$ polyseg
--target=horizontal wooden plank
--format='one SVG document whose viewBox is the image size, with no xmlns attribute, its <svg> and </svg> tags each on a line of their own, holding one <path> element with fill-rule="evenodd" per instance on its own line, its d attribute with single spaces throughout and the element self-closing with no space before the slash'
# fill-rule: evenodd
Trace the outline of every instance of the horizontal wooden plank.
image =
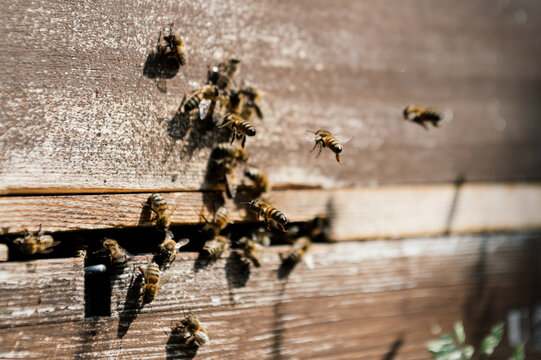
<svg viewBox="0 0 541 360">
<path fill-rule="evenodd" d="M 16 3 L 2 7 L 0 29 L 5 35 L 0 41 L 1 116 L 0 139 L 0 191 L 7 193 L 65 191 L 104 191 L 156 189 L 173 191 L 208 188 L 205 177 L 210 149 L 229 134 L 225 130 L 204 130 L 196 123 L 180 122 L 174 117 L 184 94 L 204 84 L 208 64 L 213 65 L 234 54 L 242 60 L 237 82 L 254 85 L 265 93 L 262 105 L 266 119 L 256 122 L 257 135 L 247 143 L 251 162 L 267 169 L 274 183 L 338 187 L 379 183 L 453 181 L 459 174 L 475 181 L 541 179 L 541 146 L 536 135 L 540 133 L 539 112 L 541 44 L 533 40 L 541 29 L 539 2 L 531 0 L 517 4 L 490 0 L 460 1 L 395 0 L 375 5 L 351 0 L 329 7 L 327 1 L 300 1 L 294 4 L 278 1 L 242 1 L 228 4 L 218 0 L 202 0 L 178 3 L 140 0 L 133 4 L 81 1 L 76 3 L 61 1 Z M 156 78 L 149 78 L 145 66 L 154 50 L 159 31 L 172 24 L 186 41 L 188 65 L 180 69 L 174 78 L 166 79 L 167 93 L 158 91 Z M 309 151 L 311 144 L 302 140 L 306 129 L 324 128 L 353 137 L 343 151 L 343 166 L 338 166 L 331 153 L 325 152 L 317 161 Z M 402 120 L 402 108 L 411 103 L 430 105 L 445 112 L 442 128 L 427 130 Z M 129 19 L 121 26 L 102 26 L 106 23 L 119 24 L 119 19 Z"/>
<path fill-rule="evenodd" d="M 0 261 L 7 261 L 8 259 L 8 248 L 6 244 L 0 244 Z"/>
<path fill-rule="evenodd" d="M 70 259 L 61 259 L 39 260 L 24 263 L 14 262 L 8 262 L 0 263 L 0 328 L 28 325 L 46 324 L 84 319 L 84 284 L 83 263 L 78 259 Z"/>
<path fill-rule="evenodd" d="M 261 269 L 251 268 L 247 281 L 231 266 L 229 258 L 195 271 L 195 254 L 183 253 L 162 276 L 164 282 L 155 301 L 136 312 L 125 311 L 131 268 L 113 283 L 112 316 L 60 323 L 0 329 L 0 357 L 13 358 L 44 356 L 59 358 L 172 359 L 196 358 L 215 359 L 279 359 L 288 358 L 311 359 L 380 359 L 391 351 L 398 340 L 397 359 L 429 359 L 426 349 L 426 342 L 449 330 L 454 321 L 465 320 L 469 341 L 476 342 L 475 334 L 485 333 L 487 327 L 504 319 L 508 310 L 527 307 L 539 300 L 538 288 L 541 272 L 538 259 L 540 236 L 514 235 L 460 236 L 425 239 L 386 240 L 315 245 L 310 251 L 314 268 L 302 263 L 293 270 L 287 279 L 278 279 L 276 270 L 280 263 L 278 255 L 285 248 L 271 247 L 264 252 Z M 199 349 L 183 346 L 176 335 L 171 335 L 171 326 L 182 317 L 183 311 L 193 311 L 207 327 L 212 343 Z M 505 339 L 495 359 L 505 359 L 509 350 Z M 146 257 L 135 257 L 130 265 L 144 262 Z"/>
<path fill-rule="evenodd" d="M 428 235 L 490 231 L 534 230 L 541 228 L 541 184 L 466 184 L 459 186 L 450 184 L 414 186 L 388 186 L 334 190 L 284 190 L 272 192 L 268 197 L 275 207 L 285 213 L 290 222 L 307 221 L 318 215 L 329 218 L 330 224 L 329 237 L 333 240 Z M 121 228 L 143 226 L 151 226 L 149 213 L 142 205 L 151 193 L 132 194 L 37 196 L 14 196 L 0 197 L 0 222 L 9 233 L 20 233 L 26 229 L 37 230 L 41 224 L 47 232 L 94 229 Z M 203 223 L 201 215 L 208 217 L 224 201 L 220 192 L 179 192 L 163 194 L 173 211 L 172 222 L 176 225 Z M 231 220 L 235 222 L 254 222 L 255 217 L 242 202 L 251 200 L 250 193 L 243 193 L 233 201 L 226 201 Z"/>
</svg>

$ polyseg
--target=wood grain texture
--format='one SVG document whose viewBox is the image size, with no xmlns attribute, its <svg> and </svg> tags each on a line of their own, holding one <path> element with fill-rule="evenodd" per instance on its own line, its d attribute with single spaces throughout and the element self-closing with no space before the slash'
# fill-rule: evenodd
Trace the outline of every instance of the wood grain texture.
<svg viewBox="0 0 541 360">
<path fill-rule="evenodd" d="M 541 44 L 534 40 L 541 29 L 541 4 L 533 0 L 520 2 L 397 0 L 380 4 L 343 0 L 330 7 L 326 1 L 182 1 L 178 2 L 141 0 L 128 4 L 82 1 L 77 2 L 28 0 L 1 4 L 0 29 L 5 36 L 0 40 L 0 150 L 0 190 L 4 193 L 66 191 L 178 190 L 209 188 L 204 179 L 210 150 L 223 134 L 202 131 L 173 119 L 184 93 L 204 83 L 207 67 L 235 53 L 243 62 L 238 81 L 252 84 L 265 92 L 263 108 L 265 120 L 257 123 L 258 135 L 247 142 L 251 162 L 268 169 L 275 184 L 306 184 L 331 188 L 381 183 L 453 181 L 460 174 L 473 181 L 541 179 L 541 146 L 536 136 L 541 130 L 537 117 L 540 112 Z M 155 80 L 143 75 L 146 61 L 154 50 L 159 31 L 167 27 L 173 23 L 187 43 L 188 65 L 167 81 L 167 94 L 158 91 Z M 353 137 L 343 152 L 344 166 L 337 165 L 332 154 L 325 152 L 317 161 L 309 151 L 311 144 L 301 140 L 306 129 L 324 128 Z M 409 103 L 429 104 L 445 112 L 443 128 L 427 130 L 402 120 L 402 109 Z"/>
<path fill-rule="evenodd" d="M 53 323 L 80 320 L 84 319 L 84 294 L 83 265 L 81 261 L 76 259 L 53 259 L 49 260 L 38 260 L 24 263 L 14 262 L 0 263 L 0 328 L 4 328 L 25 325 L 49 324 Z"/>
<path fill-rule="evenodd" d="M 7 261 L 8 259 L 8 248 L 6 244 L 0 244 L 0 261 Z"/>
<path fill-rule="evenodd" d="M 333 240 L 352 240 L 364 238 L 399 237 L 448 233 L 463 233 L 489 231 L 535 230 L 541 228 L 541 186 L 537 184 L 466 184 L 462 185 L 384 186 L 379 187 L 331 190 L 282 190 L 272 192 L 268 197 L 275 207 L 285 213 L 290 222 L 308 221 L 319 215 L 330 219 L 329 237 Z M 0 222 L 9 233 L 23 232 L 26 228 L 35 232 L 41 224 L 46 232 L 77 230 L 152 226 L 148 212 L 142 206 L 151 193 L 132 194 L 78 195 L 48 196 L 16 196 L 0 197 Z M 162 194 L 173 210 L 172 221 L 174 225 L 196 224 L 203 222 L 201 215 L 211 218 L 213 211 L 223 202 L 221 192 L 180 192 Z M 253 222 L 257 219 L 242 202 L 251 200 L 249 193 L 243 193 L 234 201 L 226 201 L 232 222 Z"/>
<path fill-rule="evenodd" d="M 262 268 L 250 270 L 250 275 L 242 285 L 238 272 L 231 272 L 228 258 L 194 272 L 195 254 L 183 253 L 163 275 L 164 282 L 155 301 L 134 312 L 125 309 L 131 275 L 129 270 L 115 281 L 113 286 L 112 317 L 96 318 L 53 324 L 0 329 L 0 357 L 31 358 L 38 354 L 57 358 L 104 359 L 108 358 L 169 359 L 382 359 L 397 345 L 396 359 L 429 359 L 426 349 L 426 342 L 449 330 L 454 321 L 464 318 L 469 342 L 478 343 L 489 326 L 504 319 L 510 309 L 531 307 L 540 297 L 539 235 L 492 235 L 488 236 L 458 236 L 426 239 L 388 240 L 315 245 L 310 252 L 315 267 L 311 269 L 303 263 L 293 270 L 287 279 L 278 279 L 276 270 L 280 263 L 278 255 L 283 247 L 272 247 L 265 250 Z M 181 345 L 179 337 L 171 333 L 171 326 L 182 317 L 182 309 L 194 312 L 208 328 L 211 345 L 198 349 Z M 511 351 L 504 340 L 495 359 L 505 359 Z M 145 263 L 147 257 L 132 258 L 132 263 Z"/>
</svg>

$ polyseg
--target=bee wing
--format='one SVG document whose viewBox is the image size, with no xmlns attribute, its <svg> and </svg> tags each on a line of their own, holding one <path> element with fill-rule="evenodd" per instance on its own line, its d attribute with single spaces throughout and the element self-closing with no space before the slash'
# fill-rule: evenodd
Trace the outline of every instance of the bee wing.
<svg viewBox="0 0 541 360">
<path fill-rule="evenodd" d="M 202 345 L 206 345 L 210 343 L 210 340 L 208 336 L 205 332 L 201 331 L 199 331 L 194 334 L 194 335 L 199 345 L 200 343 L 201 347 Z"/>
<path fill-rule="evenodd" d="M 233 173 L 231 172 L 232 173 L 227 172 L 225 175 L 226 189 L 227 196 L 230 198 L 234 198 L 236 194 L 236 190 L 235 177 Z"/>
<path fill-rule="evenodd" d="M 302 137 L 304 141 L 311 142 L 313 143 L 314 142 L 316 137 L 315 135 L 315 131 L 310 130 L 307 130 L 303 133 Z"/>
<path fill-rule="evenodd" d="M 199 107 L 199 116 L 200 120 L 201 120 L 205 119 L 208 113 L 212 101 L 208 99 L 204 99 L 200 102 Z"/>
<path fill-rule="evenodd" d="M 162 78 L 159 78 L 155 80 L 156 86 L 160 92 L 165 93 L 167 93 L 167 80 Z"/>
<path fill-rule="evenodd" d="M 185 238 L 178 240 L 176 245 L 175 247 L 177 250 L 184 246 L 186 246 L 190 241 L 189 239 Z"/>
<path fill-rule="evenodd" d="M 315 268 L 314 261 L 312 254 L 306 254 L 303 258 L 304 261 L 309 269 L 313 269 Z"/>
</svg>

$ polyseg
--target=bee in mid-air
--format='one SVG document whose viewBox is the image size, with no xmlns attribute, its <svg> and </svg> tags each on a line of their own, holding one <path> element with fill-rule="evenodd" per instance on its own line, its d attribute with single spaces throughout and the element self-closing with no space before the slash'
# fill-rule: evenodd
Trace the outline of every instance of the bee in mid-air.
<svg viewBox="0 0 541 360">
<path fill-rule="evenodd" d="M 255 267 L 261 267 L 260 258 L 259 260 L 261 250 L 261 246 L 252 239 L 248 237 L 242 237 L 238 242 L 242 249 L 242 255 L 251 261 Z"/>
<path fill-rule="evenodd" d="M 337 162 L 340 164 L 341 163 L 339 154 L 342 152 L 343 148 L 339 141 L 328 131 L 324 130 L 319 130 L 315 132 L 308 130 L 307 131 L 315 134 L 315 144 L 311 151 L 313 152 L 318 146 L 319 150 L 316 159 L 320 155 L 323 148 L 327 147 L 335 153 Z"/>
<path fill-rule="evenodd" d="M 114 239 L 104 238 L 102 241 L 102 249 L 98 252 L 105 252 L 109 259 L 110 264 L 112 268 L 112 272 L 117 275 L 123 273 L 127 261 L 127 257 L 126 253 L 123 248 L 119 246 L 118 242 Z"/>
<path fill-rule="evenodd" d="M 261 96 L 259 92 L 255 88 L 251 87 L 245 87 L 239 91 L 248 99 L 244 103 L 241 111 L 240 116 L 246 120 L 251 120 L 254 110 L 259 119 L 263 119 L 263 114 L 257 102 L 260 100 Z"/>
<path fill-rule="evenodd" d="M 154 261 L 148 263 L 145 272 L 139 265 L 138 267 L 141 272 L 144 276 L 144 284 L 143 291 L 141 295 L 145 304 L 153 301 L 158 291 L 159 282 L 160 276 L 160 272 L 159 265 Z"/>
<path fill-rule="evenodd" d="M 218 128 L 229 127 L 233 132 L 231 142 L 232 144 L 236 137 L 240 138 L 243 149 L 246 141 L 246 136 L 255 136 L 256 132 L 255 128 L 250 121 L 245 120 L 238 115 L 231 113 L 224 116 L 223 123 Z"/>
<path fill-rule="evenodd" d="M 58 245 L 59 241 L 55 241 L 51 235 L 44 235 L 41 224 L 37 233 L 33 234 L 26 230 L 26 235 L 23 237 L 16 238 L 13 242 L 16 247 L 23 253 L 28 255 L 41 254 L 47 254 L 53 251 L 52 247 Z"/>
<path fill-rule="evenodd" d="M 162 53 L 178 62 L 182 66 L 186 65 L 186 54 L 184 42 L 182 38 L 177 34 L 173 32 L 171 24 L 169 31 L 169 35 L 163 37 L 164 41 L 168 44 L 164 47 L 159 44 L 158 48 Z M 159 42 L 161 38 L 161 32 L 160 35 Z"/>
<path fill-rule="evenodd" d="M 254 182 L 255 189 L 259 194 L 267 192 L 271 190 L 271 184 L 268 178 L 267 174 L 264 170 L 256 168 L 251 168 L 246 170 L 244 174 L 250 179 Z"/>
<path fill-rule="evenodd" d="M 214 215 L 213 219 L 210 223 L 204 216 L 202 216 L 206 223 L 203 228 L 203 232 L 209 236 L 209 238 L 213 238 L 217 236 L 229 223 L 228 213 L 227 209 L 225 205 L 218 208 Z"/>
<path fill-rule="evenodd" d="M 242 106 L 242 101 L 241 92 L 236 90 L 231 89 L 230 93 L 228 98 L 223 98 L 226 100 L 224 106 L 225 104 L 226 109 L 226 113 L 233 113 L 238 114 L 241 112 Z"/>
<path fill-rule="evenodd" d="M 166 232 L 168 231 L 171 224 L 171 219 L 170 221 L 171 213 L 167 204 L 164 199 L 162 195 L 158 193 L 153 193 L 149 198 L 145 204 L 147 206 L 156 214 L 156 226 L 159 231 Z"/>
<path fill-rule="evenodd" d="M 286 255 L 280 254 L 282 260 L 282 264 L 288 267 L 293 267 L 301 261 L 311 245 L 311 240 L 307 237 L 301 237 L 296 240 L 291 249 Z"/>
<path fill-rule="evenodd" d="M 159 245 L 159 257 L 161 260 L 162 268 L 168 268 L 171 264 L 176 258 L 176 255 L 179 249 L 189 243 L 189 239 L 180 239 L 177 243 L 174 239 L 173 235 L 171 231 L 167 231 L 165 237 L 164 241 Z"/>
<path fill-rule="evenodd" d="M 219 235 L 211 240 L 207 240 L 202 250 L 202 255 L 207 258 L 214 260 L 218 259 L 224 251 L 228 249 L 230 245 L 228 238 L 224 236 Z"/>
<path fill-rule="evenodd" d="M 258 214 L 258 220 L 260 216 L 264 216 L 265 222 L 267 226 L 267 230 L 270 230 L 270 220 L 273 220 L 283 232 L 286 232 L 284 225 L 286 225 L 288 221 L 285 215 L 279 211 L 271 205 L 264 201 L 259 199 L 249 201 L 249 207 Z"/>
<path fill-rule="evenodd" d="M 177 324 L 173 330 L 176 333 L 182 333 L 184 336 L 187 342 L 195 342 L 199 346 L 207 345 L 210 341 L 205 328 L 200 322 L 196 316 L 192 314 L 189 314 Z"/>
<path fill-rule="evenodd" d="M 219 72 L 216 80 L 216 84 L 220 90 L 224 91 L 227 89 L 234 78 L 238 70 L 238 65 L 240 62 L 240 60 L 234 57 L 232 57 L 223 62 L 218 65 Z"/>
<path fill-rule="evenodd" d="M 426 123 L 428 122 L 432 123 L 433 126 L 438 127 L 439 125 L 438 123 L 443 119 L 443 115 L 429 108 L 421 106 L 412 106 L 410 105 L 405 108 L 403 112 L 404 119 L 411 121 L 418 124 L 422 126 L 428 130 Z"/>
<path fill-rule="evenodd" d="M 233 159 L 238 162 L 239 161 L 245 162 L 248 158 L 248 153 L 246 149 L 242 147 L 237 145 L 233 145 L 229 143 L 220 143 L 213 151 L 213 157 L 220 159 L 220 158 L 229 157 Z"/>
</svg>

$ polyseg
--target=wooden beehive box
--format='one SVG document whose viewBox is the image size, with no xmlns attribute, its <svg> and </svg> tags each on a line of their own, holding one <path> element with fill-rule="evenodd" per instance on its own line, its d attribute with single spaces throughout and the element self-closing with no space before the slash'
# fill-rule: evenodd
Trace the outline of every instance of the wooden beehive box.
<svg viewBox="0 0 541 360">
<path fill-rule="evenodd" d="M 26 230 L 42 229 L 60 239 L 64 250 L 77 241 L 96 241 L 106 233 L 118 236 L 125 246 L 140 250 L 131 258 L 127 270 L 118 279 L 85 280 L 83 261 L 58 253 L 38 259 L 24 258 L 0 246 L 0 358 L 171 359 L 430 359 L 425 343 L 450 329 L 455 320 L 464 320 L 469 342 L 476 344 L 494 323 L 508 319 L 508 331 L 495 356 L 507 358 L 518 341 L 528 340 L 528 356 L 539 356 L 541 333 L 531 325 L 539 318 L 541 198 L 540 88 L 541 65 L 541 5 L 534 1 L 452 1 L 396 0 L 379 3 L 353 1 L 198 1 L 60 2 L 4 2 L 0 7 L 0 120 L 0 225 L 5 245 Z M 139 310 L 132 306 L 136 265 L 146 265 L 154 245 L 154 230 L 144 220 L 142 204 L 152 192 L 161 192 L 174 211 L 172 219 L 175 235 L 194 234 L 222 197 L 223 187 L 208 178 L 209 156 L 225 132 L 179 121 L 175 115 L 184 95 L 205 84 L 208 68 L 233 55 L 242 60 L 235 86 L 252 85 L 263 91 L 264 121 L 256 120 L 257 135 L 247 140 L 249 163 L 266 168 L 275 187 L 268 198 L 295 223 L 309 222 L 317 215 L 329 219 L 328 242 L 316 243 L 309 252 L 312 266 L 301 263 L 287 276 L 280 276 L 280 254 L 288 250 L 286 245 L 271 246 L 263 252 L 261 268 L 243 268 L 228 254 L 211 266 L 198 268 L 196 252 L 182 252 L 166 273 L 156 300 Z M 172 76 L 160 79 L 151 70 L 158 33 L 172 25 L 186 42 L 189 63 Z M 186 310 L 195 312 L 207 327 L 212 344 L 200 348 L 184 345 L 170 329 Z M 348 137 L 339 167 L 330 151 L 315 159 L 309 151 L 313 144 L 303 139 L 307 131 L 323 128 Z M 430 105 L 444 112 L 442 127 L 428 130 L 402 119 L 402 109 L 409 104 Z M 250 198 L 226 200 L 236 232 L 257 221 L 242 203 Z"/>
</svg>

